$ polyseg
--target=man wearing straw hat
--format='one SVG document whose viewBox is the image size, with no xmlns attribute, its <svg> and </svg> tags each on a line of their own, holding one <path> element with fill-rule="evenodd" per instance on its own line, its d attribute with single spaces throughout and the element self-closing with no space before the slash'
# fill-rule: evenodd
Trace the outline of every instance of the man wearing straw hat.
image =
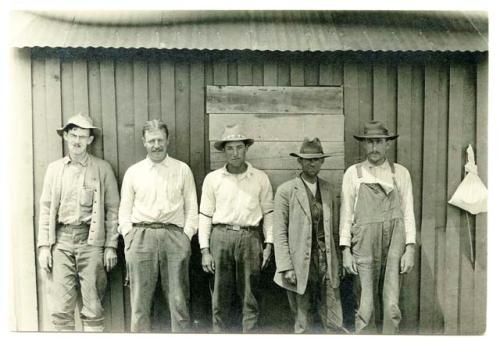
<svg viewBox="0 0 500 345">
<path fill-rule="evenodd" d="M 287 290 L 290 307 L 295 317 L 294 332 L 299 333 L 314 331 L 314 317 L 319 316 L 324 332 L 342 332 L 342 310 L 339 289 L 339 271 L 338 248 L 333 233 L 334 194 L 332 185 L 318 176 L 325 158 L 330 156 L 324 153 L 319 138 L 305 138 L 299 153 L 293 153 L 289 155 L 296 157 L 301 169 L 300 175 L 278 187 L 274 202 L 273 230 L 276 266 L 275 282 Z"/>
<path fill-rule="evenodd" d="M 213 332 L 229 332 L 231 322 L 239 318 L 231 313 L 232 295 L 236 294 L 241 305 L 242 315 L 242 332 L 256 331 L 259 312 L 257 291 L 260 277 L 260 271 L 268 265 L 272 250 L 272 189 L 268 176 L 245 160 L 247 150 L 255 141 L 242 134 L 238 125 L 230 125 L 225 127 L 222 138 L 214 144 L 215 149 L 224 153 L 227 162 L 225 166 L 208 174 L 203 183 L 199 219 L 199 239 L 202 256 L 202 266 L 204 271 L 213 274 L 215 279 L 211 280 Z M 261 220 L 264 236 L 265 248 L 262 250 L 261 231 Z"/>
<path fill-rule="evenodd" d="M 49 303 L 52 323 L 56 330 L 71 331 L 75 328 L 74 314 L 79 288 L 83 304 L 80 313 L 84 331 L 104 331 L 104 315 L 102 303 L 107 282 L 106 271 L 110 271 L 117 263 L 116 249 L 117 245 L 117 214 L 119 202 L 118 188 L 114 173 L 109 163 L 88 153 L 87 149 L 100 129 L 94 126 L 91 118 L 80 113 L 69 119 L 67 124 L 56 131 L 68 145 L 68 155 L 52 163 L 48 166 L 44 181 L 42 194 L 40 200 L 40 210 L 37 246 L 39 250 L 38 258 L 40 267 L 46 272 L 49 284 Z"/>
<path fill-rule="evenodd" d="M 409 273 L 414 265 L 415 227 L 411 177 L 406 168 L 387 159 L 386 154 L 392 140 L 396 139 L 399 135 L 391 134 L 382 122 L 378 121 L 365 122 L 363 134 L 353 136 L 361 143 L 366 152 L 367 160 L 349 167 L 343 177 L 340 222 L 340 244 L 343 256 L 343 267 L 347 273 L 354 275 L 358 305 L 355 318 L 355 332 L 393 334 L 398 332 L 401 315 L 399 307 L 399 297 L 402 275 Z"/>
</svg>

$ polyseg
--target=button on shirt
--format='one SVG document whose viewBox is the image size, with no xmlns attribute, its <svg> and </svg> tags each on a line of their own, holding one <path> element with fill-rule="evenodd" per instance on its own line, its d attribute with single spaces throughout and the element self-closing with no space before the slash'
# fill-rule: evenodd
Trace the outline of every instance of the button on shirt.
<svg viewBox="0 0 500 345">
<path fill-rule="evenodd" d="M 241 174 L 232 174 L 228 172 L 225 166 L 208 174 L 205 179 L 203 184 L 200 205 L 200 215 L 199 236 L 200 248 L 205 248 L 209 247 L 209 240 L 212 224 L 224 224 L 244 226 L 257 226 L 263 217 L 265 219 L 263 223 L 265 243 L 272 243 L 272 221 L 273 199 L 272 187 L 268 177 L 263 171 L 253 168 L 251 164 L 247 162 L 247 170 Z M 211 222 L 205 221 L 211 218 Z"/>
<path fill-rule="evenodd" d="M 161 163 L 155 163 L 148 157 L 132 166 L 126 171 L 122 186 L 121 200 L 119 210 L 119 232 L 124 236 L 132 227 L 132 223 L 152 222 L 169 223 L 182 227 L 190 239 L 196 233 L 198 224 L 198 208 L 196 190 L 193 175 L 188 165 L 180 161 L 167 156 Z"/>
<path fill-rule="evenodd" d="M 81 162 L 72 161 L 68 155 L 63 160 L 64 165 L 62 177 L 61 194 L 61 200 L 58 215 L 58 222 L 63 224 L 72 225 L 78 225 L 82 223 L 90 223 L 92 214 L 93 188 L 85 187 L 85 176 L 87 169 L 89 158 L 87 153 Z"/>
<path fill-rule="evenodd" d="M 359 187 L 361 183 L 379 183 L 387 194 L 394 189 L 393 176 L 390 165 L 387 160 L 381 166 L 374 166 L 367 160 L 361 163 L 362 177 L 358 179 L 356 165 L 349 167 L 344 174 L 342 188 L 342 200 L 340 214 L 340 246 L 350 246 L 351 242 L 351 229 L 354 218 L 354 213 Z M 413 205 L 412 185 L 410 175 L 407 169 L 401 165 L 395 163 L 395 178 L 398 190 L 399 190 L 406 234 L 406 243 L 415 243 L 416 232 Z"/>
</svg>

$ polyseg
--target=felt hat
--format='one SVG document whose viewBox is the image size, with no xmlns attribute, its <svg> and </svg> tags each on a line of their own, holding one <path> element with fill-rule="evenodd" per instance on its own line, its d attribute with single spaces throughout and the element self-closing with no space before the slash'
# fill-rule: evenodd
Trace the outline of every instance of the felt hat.
<svg viewBox="0 0 500 345">
<path fill-rule="evenodd" d="M 245 135 L 242 132 L 237 124 L 226 125 L 220 140 L 216 141 L 214 144 L 215 149 L 222 151 L 224 150 L 224 146 L 226 142 L 235 141 L 243 141 L 246 145 L 250 146 L 254 143 L 254 139 L 249 138 Z"/>
<path fill-rule="evenodd" d="M 81 113 L 79 113 L 69 118 L 67 123 L 62 127 L 56 130 L 59 135 L 63 137 L 63 133 L 68 126 L 72 124 L 73 125 L 77 126 L 83 129 L 91 129 L 93 132 L 94 137 L 100 130 L 100 128 L 94 126 L 92 118 Z"/>
<path fill-rule="evenodd" d="M 300 149 L 300 153 L 290 153 L 290 157 L 291 156 L 307 159 L 321 158 L 330 157 L 330 155 L 324 154 L 322 146 L 320 140 L 316 137 L 312 139 L 305 137 Z"/>
<path fill-rule="evenodd" d="M 353 135 L 356 140 L 361 141 L 367 139 L 373 139 L 382 138 L 387 140 L 391 140 L 396 139 L 399 135 L 390 133 L 384 123 L 374 120 L 365 123 L 363 133 L 358 135 Z"/>
</svg>

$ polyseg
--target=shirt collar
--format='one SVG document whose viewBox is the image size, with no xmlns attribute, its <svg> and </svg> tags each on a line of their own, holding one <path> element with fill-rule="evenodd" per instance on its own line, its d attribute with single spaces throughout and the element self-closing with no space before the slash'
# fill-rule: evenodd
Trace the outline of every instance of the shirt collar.
<svg viewBox="0 0 500 345">
<path fill-rule="evenodd" d="M 252 165 L 247 161 L 244 162 L 247 164 L 247 169 L 244 173 L 240 174 L 236 174 L 241 176 L 243 178 L 247 176 L 252 176 L 254 172 L 254 169 Z M 227 169 L 227 162 L 222 169 L 222 173 L 226 176 L 235 175 L 235 174 L 231 174 Z"/>
<path fill-rule="evenodd" d="M 74 163 L 78 163 L 81 165 L 85 167 L 88 165 L 89 159 L 89 154 L 87 153 L 86 152 L 84 158 L 80 161 Z M 73 162 L 68 153 L 68 155 L 63 158 L 63 162 L 64 164 L 68 164 L 72 162 Z"/>
<path fill-rule="evenodd" d="M 158 165 L 168 166 L 168 160 L 170 159 L 168 153 L 162 162 L 156 163 L 154 162 L 150 159 L 149 154 L 146 158 L 146 161 L 147 165 L 151 168 Z"/>
<path fill-rule="evenodd" d="M 378 166 L 374 165 L 368 161 L 368 159 L 363 162 L 363 165 L 368 169 L 378 168 L 381 169 L 390 169 L 390 166 L 387 158 L 386 158 L 383 164 Z"/>
</svg>

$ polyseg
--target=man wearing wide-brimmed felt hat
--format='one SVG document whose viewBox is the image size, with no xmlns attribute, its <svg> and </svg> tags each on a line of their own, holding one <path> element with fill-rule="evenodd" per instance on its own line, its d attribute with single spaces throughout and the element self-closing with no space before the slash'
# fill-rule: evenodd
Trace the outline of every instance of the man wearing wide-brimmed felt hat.
<svg viewBox="0 0 500 345">
<path fill-rule="evenodd" d="M 357 333 L 374 333 L 381 329 L 384 334 L 393 334 L 398 332 L 401 315 L 399 307 L 399 288 L 404 275 L 409 273 L 414 265 L 415 226 L 411 177 L 407 169 L 401 165 L 391 162 L 386 158 L 391 142 L 399 136 L 391 133 L 381 121 L 371 121 L 364 124 L 363 133 L 353 135 L 360 142 L 366 153 L 367 159 L 348 168 L 343 177 L 340 222 L 340 245 L 342 249 L 343 267 L 346 272 L 353 275 L 357 288 L 358 307 L 355 318 L 355 327 Z"/>
<path fill-rule="evenodd" d="M 107 283 L 106 270 L 110 271 L 117 263 L 117 215 L 119 200 L 118 188 L 114 173 L 109 163 L 88 153 L 87 149 L 99 131 L 90 117 L 79 113 L 69 119 L 64 126 L 56 130 L 68 145 L 68 155 L 52 163 L 48 166 L 44 181 L 40 204 L 39 228 L 37 241 L 39 266 L 44 270 L 50 286 L 49 293 L 49 306 L 52 324 L 56 330 L 67 331 L 75 330 L 74 314 L 79 288 L 83 304 L 80 313 L 84 331 L 104 331 L 104 313 L 102 303 Z"/>
<path fill-rule="evenodd" d="M 318 176 L 325 158 L 331 156 L 324 153 L 319 138 L 305 138 L 299 152 L 289 154 L 296 158 L 302 170 L 299 176 L 280 185 L 277 190 L 274 202 L 273 233 L 276 265 L 275 282 L 287 290 L 289 302 L 295 320 L 294 331 L 298 333 L 311 332 L 314 328 L 314 315 L 319 315 L 324 332 L 344 332 L 342 325 L 342 310 L 339 289 L 339 271 L 338 248 L 333 235 L 333 216 L 335 199 L 333 185 Z"/>
<path fill-rule="evenodd" d="M 242 316 L 242 324 L 237 328 L 246 332 L 256 331 L 259 312 L 258 295 L 260 271 L 268 265 L 272 251 L 272 188 L 268 177 L 264 172 L 253 167 L 246 159 L 246 152 L 254 141 L 243 133 L 238 125 L 229 125 L 224 128 L 222 136 L 214 145 L 215 149 L 223 152 L 226 162 L 225 166 L 208 174 L 203 183 L 199 219 L 199 239 L 202 256 L 203 271 L 215 275 L 211 281 L 213 332 L 227 332 L 231 330 L 231 325 L 241 317 L 231 314 L 232 295 L 236 293 L 241 304 Z M 263 231 L 265 247 L 262 249 L 261 236 Z"/>
</svg>

